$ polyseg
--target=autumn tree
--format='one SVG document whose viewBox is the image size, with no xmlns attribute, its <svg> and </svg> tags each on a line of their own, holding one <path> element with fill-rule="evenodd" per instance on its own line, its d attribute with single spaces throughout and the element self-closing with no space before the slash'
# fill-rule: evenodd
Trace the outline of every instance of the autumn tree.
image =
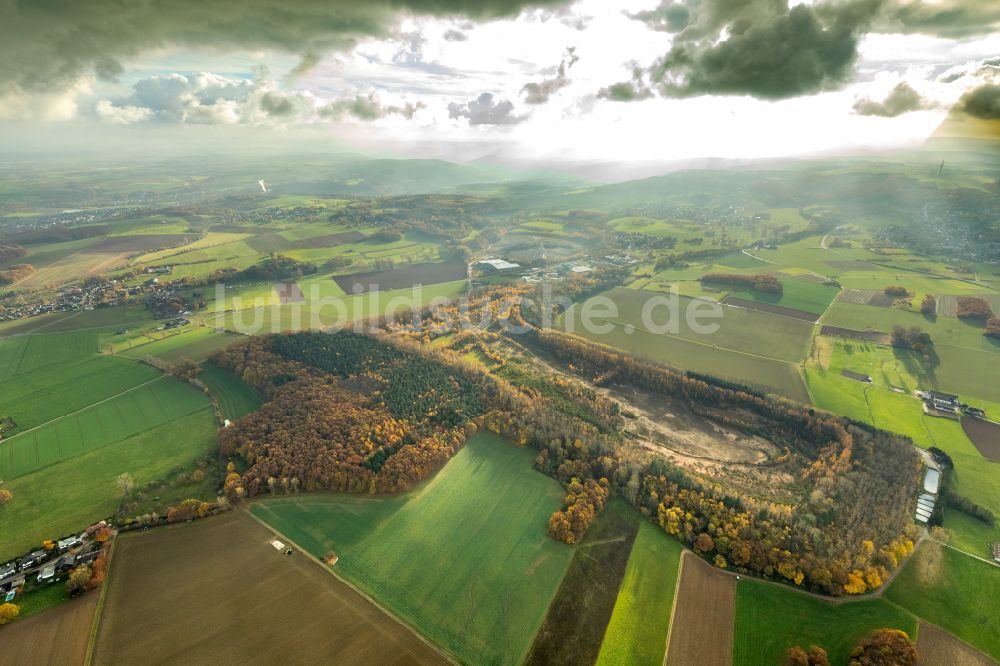
<svg viewBox="0 0 1000 666">
<path fill-rule="evenodd" d="M 903 285 L 892 285 L 890 286 L 886 286 L 883 291 L 885 295 L 897 298 L 904 298 L 910 295 L 908 291 Z"/>
<path fill-rule="evenodd" d="M 877 629 L 866 637 L 851 651 L 850 666 L 914 666 L 917 662 L 917 652 L 916 645 L 904 631 L 890 628 Z"/>
<path fill-rule="evenodd" d="M 4 488 L 0 488 L 0 506 L 6 505 L 8 503 L 13 499 L 13 493 L 9 490 Z"/>
<path fill-rule="evenodd" d="M 87 588 L 93 576 L 93 572 L 89 566 L 85 564 L 81 564 L 76 567 L 70 572 L 66 585 L 67 594 L 74 595 L 78 594 Z"/>
<path fill-rule="evenodd" d="M 926 316 L 936 315 L 936 298 L 931 294 L 926 294 L 922 300 L 920 308 L 920 312 Z"/>
<path fill-rule="evenodd" d="M 987 320 L 984 335 L 990 337 L 1000 339 L 1000 318 L 992 317 Z"/>
<path fill-rule="evenodd" d="M 4 625 L 14 620 L 19 616 L 20 610 L 19 606 L 8 602 L 6 603 L 0 604 L 0 625 Z"/>
<path fill-rule="evenodd" d="M 810 648 L 808 654 L 801 646 L 795 646 L 787 650 L 785 654 L 784 666 L 829 666 L 829 661 L 826 651 L 820 647 L 815 645 Z"/>
<path fill-rule="evenodd" d="M 183 358 L 168 367 L 167 372 L 172 375 L 186 381 L 192 379 L 203 370 L 200 366 L 188 358 Z"/>
</svg>

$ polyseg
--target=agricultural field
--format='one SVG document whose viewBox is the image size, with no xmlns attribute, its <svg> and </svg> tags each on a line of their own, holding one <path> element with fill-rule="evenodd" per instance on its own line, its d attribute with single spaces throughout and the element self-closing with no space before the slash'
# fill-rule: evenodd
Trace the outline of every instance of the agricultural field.
<svg viewBox="0 0 1000 666">
<path fill-rule="evenodd" d="M 597 323 L 610 322 L 627 330 L 629 325 L 650 335 L 672 336 L 728 351 L 734 351 L 786 362 L 799 362 L 806 357 L 812 334 L 813 325 L 809 322 L 753 311 L 737 307 L 722 307 L 707 305 L 685 297 L 678 298 L 676 310 L 666 301 L 658 301 L 655 296 L 632 289 L 617 288 L 603 294 L 613 301 L 617 309 L 617 316 L 593 317 Z M 700 333 L 687 321 L 687 313 L 694 310 L 703 315 L 696 321 L 701 324 L 717 325 L 717 331 L 710 333 Z M 647 323 L 657 327 L 673 324 L 675 316 L 677 320 L 676 331 L 660 334 L 647 329 Z M 574 330 L 583 328 L 581 318 L 573 319 Z M 578 311 L 583 314 L 586 302 L 571 309 L 574 314 Z M 720 316 L 712 316 L 713 306 Z M 646 322 L 643 317 L 644 311 L 649 313 Z"/>
<path fill-rule="evenodd" d="M 699 321 L 706 324 L 718 323 L 719 329 L 711 335 L 697 335 L 684 321 L 685 308 L 692 300 L 684 298 L 678 299 L 680 316 L 677 333 L 654 333 L 645 329 L 642 320 L 642 311 L 651 294 L 625 288 L 617 288 L 605 293 L 617 306 L 617 317 L 603 316 L 604 310 L 595 310 L 592 320 L 606 330 L 588 330 L 582 324 L 585 305 L 576 304 L 567 311 L 558 324 L 566 329 L 598 342 L 619 348 L 676 368 L 707 373 L 753 386 L 762 387 L 803 402 L 810 402 L 795 362 L 805 359 L 814 326 L 809 322 L 736 308 L 724 308 L 721 318 L 704 318 Z M 668 322 L 668 309 L 659 305 L 652 313 L 653 324 L 660 325 Z M 704 305 L 700 311 L 708 311 Z"/>
<path fill-rule="evenodd" d="M 643 520 L 639 526 L 611 618 L 605 631 L 597 661 L 598 666 L 641 664 L 663 664 L 677 580 L 679 561 L 684 548 L 647 520 Z"/>
<path fill-rule="evenodd" d="M 49 365 L 30 373 L 19 375 L 17 381 L 8 381 L 0 385 L 0 414 L 14 419 L 16 427 L 8 436 L 35 428 L 55 419 L 80 410 L 156 379 L 160 375 L 156 370 L 129 360 L 92 355 L 77 358 L 58 365 Z"/>
<path fill-rule="evenodd" d="M 218 402 L 224 418 L 235 420 L 256 410 L 262 405 L 262 398 L 256 390 L 244 382 L 229 370 L 217 366 L 209 362 L 202 365 L 202 370 L 197 377 L 208 389 L 210 393 Z"/>
<path fill-rule="evenodd" d="M 888 600 L 949 632 L 995 659 L 1000 660 L 1000 632 L 996 631 L 996 600 L 1000 594 L 1000 568 L 990 563 L 974 559 L 956 550 L 931 541 L 925 541 L 916 551 L 911 559 L 893 581 L 885 595 Z"/>
<path fill-rule="evenodd" d="M 287 660 L 293 654 L 296 661 L 336 663 L 390 663 L 443 664 L 445 658 L 390 616 L 325 570 L 321 564 L 301 552 L 288 557 L 270 545 L 275 534 L 240 510 L 191 525 L 179 525 L 144 533 L 129 533 L 118 540 L 92 657 L 93 664 L 156 662 L 238 663 Z"/>
<path fill-rule="evenodd" d="M 231 344 L 242 337 L 232 333 L 220 332 L 208 327 L 194 327 L 134 346 L 120 353 L 124 357 L 139 360 L 151 356 L 168 363 L 173 363 L 185 358 L 197 363 L 205 360 L 214 352 Z"/>
<path fill-rule="evenodd" d="M 622 499 L 614 498 L 592 523 L 582 541 L 576 546 L 574 555 L 525 661 L 525 665 L 574 664 L 595 663 L 600 652 L 605 628 L 612 616 L 642 517 Z"/>
<path fill-rule="evenodd" d="M 79 456 L 102 447 L 111 442 L 122 440 L 154 427 L 168 423 L 206 407 L 205 397 L 193 388 L 171 377 L 156 376 L 153 380 L 79 410 L 72 412 L 29 430 L 22 431 L 4 439 L 0 455 L 0 478 L 11 480 L 47 466 Z"/>
<path fill-rule="evenodd" d="M 312 290 L 303 289 L 308 299 L 302 302 L 283 305 L 268 305 L 202 315 L 202 320 L 206 325 L 247 334 L 263 334 L 307 328 L 320 328 L 342 326 L 354 321 L 390 313 L 397 313 L 425 305 L 436 299 L 452 299 L 465 291 L 468 282 L 462 280 L 424 287 L 364 293 L 354 296 L 322 295 L 312 300 Z M 328 278 L 328 282 L 336 289 L 336 284 Z"/>
<path fill-rule="evenodd" d="M 465 279 L 467 275 L 467 264 L 463 261 L 449 261 L 439 263 L 417 264 L 395 268 L 388 270 L 337 276 L 333 279 L 345 294 L 357 294 L 372 291 L 388 291 L 411 288 L 416 285 L 430 285 L 450 282 Z"/>
<path fill-rule="evenodd" d="M 981 652 L 931 624 L 920 622 L 917 640 L 917 649 L 922 663 L 933 664 L 947 664 L 951 666 L 992 666 L 997 663 Z"/>
<path fill-rule="evenodd" d="M 736 587 L 735 620 L 733 664 L 780 664 L 787 648 L 797 645 L 808 651 L 814 644 L 826 650 L 832 666 L 845 666 L 849 663 L 850 650 L 865 636 L 878 628 L 893 628 L 903 630 L 912 638 L 917 637 L 917 619 L 906 611 L 883 599 L 874 599 L 836 604 L 789 590 L 779 585 L 757 581 L 743 577 Z"/>
<path fill-rule="evenodd" d="M 33 372 L 47 366 L 59 364 L 96 352 L 98 335 L 95 331 L 81 331 L 69 333 L 52 333 L 0 338 L 0 379 L 8 379 L 23 373 Z"/>
<path fill-rule="evenodd" d="M 185 499 L 214 493 L 214 482 L 208 477 L 201 483 L 175 482 L 176 474 L 197 469 L 197 462 L 216 450 L 217 424 L 207 404 L 203 409 L 117 441 L 109 442 L 75 457 L 52 464 L 6 482 L 4 486 L 15 496 L 3 509 L 4 538 L 0 544 L 0 562 L 22 553 L 46 538 L 57 538 L 114 513 L 121 499 L 117 483 L 119 474 L 129 473 L 137 487 L 157 482 L 156 498 L 143 499 L 138 506 L 141 512 L 165 512 L 168 507 Z"/>
<path fill-rule="evenodd" d="M 718 571 L 711 565 L 689 552 L 685 552 L 681 559 L 680 576 L 675 609 L 670 628 L 665 662 L 667 666 L 685 666 L 691 664 L 732 664 L 734 641 L 733 635 L 734 617 L 735 578 Z"/>
<path fill-rule="evenodd" d="M 572 558 L 574 548 L 547 538 L 545 531 L 549 514 L 559 508 L 564 493 L 559 484 L 530 468 L 535 453 L 514 446 L 489 434 L 478 434 L 433 478 L 408 494 L 377 499 L 353 496 L 309 495 L 260 501 L 251 506 L 251 512 L 317 557 L 334 550 L 340 558 L 333 571 L 378 600 L 381 604 L 461 660 L 495 664 L 520 663 L 530 646 Z"/>
<path fill-rule="evenodd" d="M 65 603 L 43 614 L 22 619 L 9 626 L 0 628 L 0 637 L 4 662 L 12 664 L 59 664 L 67 666 L 85 663 L 93 619 L 99 598 L 99 592 L 93 592 L 71 602 Z"/>
<path fill-rule="evenodd" d="M 824 313 L 839 292 L 838 288 L 813 281 L 794 279 L 782 279 L 783 294 L 771 294 L 748 290 L 731 290 L 723 302 L 728 303 L 737 298 L 743 307 L 753 307 L 744 302 L 754 303 L 765 312 L 770 308 L 778 308 L 807 313 L 815 316 L 814 320 Z M 788 316 L 802 316 L 794 313 Z M 774 310 L 781 314 L 781 310 Z"/>
</svg>

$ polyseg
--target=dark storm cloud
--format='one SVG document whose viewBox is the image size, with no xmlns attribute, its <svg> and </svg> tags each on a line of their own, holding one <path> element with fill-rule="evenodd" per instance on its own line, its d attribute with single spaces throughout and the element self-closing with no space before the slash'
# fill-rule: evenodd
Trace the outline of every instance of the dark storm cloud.
<svg viewBox="0 0 1000 666">
<path fill-rule="evenodd" d="M 600 91 L 603 98 L 629 101 L 647 96 L 648 89 L 670 97 L 687 97 L 707 94 L 722 95 L 746 95 L 773 101 L 840 88 L 853 75 L 859 41 L 868 32 L 913 32 L 949 37 L 990 34 L 1000 29 L 1000 2 L 983 2 L 979 0 L 945 0 L 933 3 L 922 0 L 822 0 L 815 4 L 790 7 L 787 0 L 665 0 L 654 9 L 629 15 L 656 30 L 676 33 L 668 52 L 631 82 L 619 83 Z"/>
<path fill-rule="evenodd" d="M 853 106 L 854 111 L 860 115 L 887 117 L 896 117 L 905 113 L 929 108 L 933 106 L 925 100 L 911 87 L 906 82 L 900 82 L 881 102 L 867 98 L 859 99 Z"/>
<path fill-rule="evenodd" d="M 524 120 L 524 116 L 519 116 L 514 113 L 514 104 L 506 99 L 495 99 L 493 94 L 487 92 L 482 94 L 477 99 L 461 104 L 451 102 L 448 106 L 449 116 L 454 119 L 467 118 L 470 125 L 511 125 L 516 124 Z"/>
<path fill-rule="evenodd" d="M 987 83 L 971 90 L 964 95 L 956 106 L 956 110 L 972 117 L 987 120 L 1000 120 L 1000 84 Z"/>
<path fill-rule="evenodd" d="M 669 96 L 686 97 L 705 94 L 748 95 L 765 99 L 782 99 L 836 88 L 850 78 L 857 55 L 857 44 L 861 33 L 874 12 L 873 0 L 861 0 L 851 3 L 816 8 L 799 5 L 787 11 L 769 14 L 763 11 L 756 19 L 738 18 L 722 25 L 728 30 L 728 38 L 717 42 L 720 14 L 704 26 L 705 36 L 688 39 L 685 34 L 692 28 L 700 33 L 703 24 L 696 22 L 681 33 L 668 54 L 648 70 L 648 77 L 661 93 Z"/>
<path fill-rule="evenodd" d="M 404 14 L 465 17 L 473 20 L 515 15 L 525 6 L 556 5 L 566 0 L 329 0 L 288 0 L 280 3 L 269 0 L 152 0 L 129 2 L 118 0 L 0 0 L 0 87 L 35 91 L 61 88 L 92 72 L 102 79 L 113 79 L 122 72 L 121 60 L 153 49 L 174 46 L 228 50 L 268 48 L 304 55 L 299 69 L 307 69 L 319 54 L 348 47 L 364 37 L 388 35 Z"/>
<path fill-rule="evenodd" d="M 566 72 L 580 59 L 575 54 L 575 47 L 569 47 L 559 65 L 554 77 L 537 82 L 531 82 L 524 85 L 521 90 L 525 103 L 535 105 L 547 103 L 552 95 L 571 83 Z"/>
<path fill-rule="evenodd" d="M 1000 31 L 1000 3 L 993 0 L 942 0 L 938 2 L 925 2 L 908 0 L 886 0 L 876 29 L 885 32 L 917 33 L 949 38 L 959 38 L 980 35 L 986 35 Z"/>
</svg>

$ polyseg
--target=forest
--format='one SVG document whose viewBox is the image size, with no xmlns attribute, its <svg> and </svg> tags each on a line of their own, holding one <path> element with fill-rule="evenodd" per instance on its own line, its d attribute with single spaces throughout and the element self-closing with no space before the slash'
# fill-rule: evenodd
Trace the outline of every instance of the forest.
<svg viewBox="0 0 1000 666">
<path fill-rule="evenodd" d="M 454 336 L 448 348 L 432 349 L 423 342 L 438 335 L 436 318 L 421 312 L 422 328 L 372 334 L 307 332 L 248 339 L 216 354 L 215 360 L 261 390 L 268 401 L 261 410 L 225 429 L 220 436 L 222 454 L 242 461 L 242 472 L 231 472 L 225 486 L 230 497 L 320 489 L 373 493 L 402 491 L 442 466 L 473 431 L 484 428 L 537 451 L 536 468 L 565 484 L 564 507 L 551 516 L 547 526 L 551 538 L 577 543 L 612 494 L 623 497 L 662 528 L 716 566 L 758 575 L 832 595 L 857 594 L 879 587 L 913 548 L 909 518 L 920 462 L 905 438 L 782 399 L 762 395 L 735 384 L 682 373 L 558 331 L 532 328 L 525 341 L 600 381 L 603 376 L 684 401 L 694 413 L 721 425 L 768 439 L 787 451 L 782 463 L 795 480 L 788 489 L 799 497 L 793 504 L 766 502 L 696 476 L 656 456 L 638 454 L 623 436 L 621 405 L 573 379 L 541 371 L 500 352 L 503 330 L 467 330 Z M 518 312 L 524 288 L 487 290 L 474 296 L 473 307 Z M 486 366 L 470 362 L 462 355 L 481 347 L 493 350 Z"/>
</svg>

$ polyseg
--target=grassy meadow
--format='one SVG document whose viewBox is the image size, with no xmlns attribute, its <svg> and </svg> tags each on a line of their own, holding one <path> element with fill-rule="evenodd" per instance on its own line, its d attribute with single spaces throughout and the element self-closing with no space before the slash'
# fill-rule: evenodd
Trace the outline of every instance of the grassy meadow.
<svg viewBox="0 0 1000 666">
<path fill-rule="evenodd" d="M 643 519 L 633 545 L 611 618 L 606 628 L 597 661 L 598 666 L 662 663 L 666 647 L 667 634 L 669 629 L 680 556 L 684 547 L 651 523 Z"/>
<path fill-rule="evenodd" d="M 332 549 L 340 556 L 334 571 L 376 598 L 390 610 L 463 661 L 490 664 L 518 664 L 527 651 L 573 554 L 573 548 L 550 540 L 545 533 L 548 515 L 560 506 L 563 492 L 559 484 L 531 469 L 534 454 L 489 434 L 478 434 L 436 476 L 409 494 L 382 498 L 314 494 L 256 502 L 251 512 L 319 557 Z"/>
<path fill-rule="evenodd" d="M 875 599 L 838 604 L 834 604 L 785 589 L 781 586 L 743 578 L 737 585 L 733 664 L 780 664 L 787 649 L 797 644 L 807 651 L 815 644 L 826 650 L 832 666 L 847 666 L 851 650 L 865 635 L 876 629 L 889 627 L 903 630 L 913 639 L 917 635 L 917 619 L 906 611 L 882 599 Z"/>
<path fill-rule="evenodd" d="M 996 600 L 1000 595 L 1000 567 L 971 558 L 953 549 L 929 541 L 922 544 L 891 584 L 885 595 L 888 600 L 928 621 L 937 625 L 996 659 L 1000 660 L 1000 634 L 997 630 Z"/>
</svg>

